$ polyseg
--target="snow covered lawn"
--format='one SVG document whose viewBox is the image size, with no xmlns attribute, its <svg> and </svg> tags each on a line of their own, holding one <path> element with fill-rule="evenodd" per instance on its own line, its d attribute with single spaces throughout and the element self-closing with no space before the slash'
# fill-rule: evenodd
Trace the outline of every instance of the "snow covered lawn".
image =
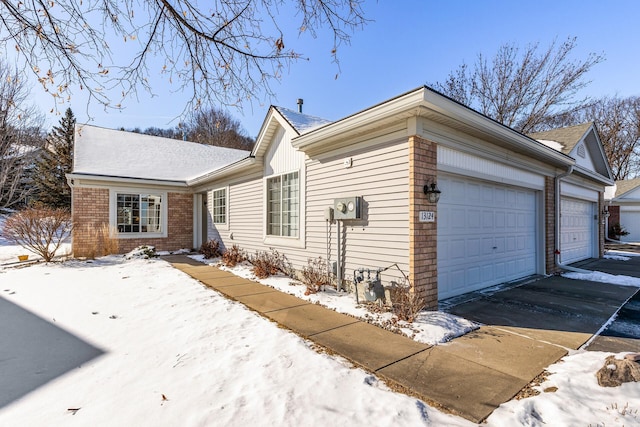
<svg viewBox="0 0 640 427">
<path fill-rule="evenodd" d="M 0 271 L 0 297 L 26 309 L 103 351 L 103 355 L 48 383 L 0 410 L 0 426 L 101 425 L 173 426 L 242 425 L 370 425 L 373 419 L 377 425 L 421 425 L 428 419 L 438 425 L 470 425 L 467 421 L 443 414 L 409 397 L 391 392 L 373 376 L 340 359 L 316 351 L 310 344 L 236 303 L 230 301 L 159 260 L 124 259 L 112 256 L 89 263 L 77 261 Z M 15 324 L 4 324 L 3 328 L 20 328 Z"/>
<path fill-rule="evenodd" d="M 0 298 L 24 308 L 105 353 L 39 387 L 0 409 L 0 426 L 114 426 L 127 425 L 150 426 L 246 426 L 305 426 L 328 425 L 368 426 L 425 425 L 469 426 L 473 424 L 463 419 L 444 414 L 410 397 L 390 391 L 372 375 L 339 358 L 316 351 L 313 345 L 238 304 L 228 300 L 160 260 L 130 259 L 111 255 L 92 262 L 70 261 L 48 265 L 40 264 L 26 268 L 0 270 Z M 595 376 L 608 353 L 578 351 L 548 368 L 551 375 L 538 389 L 558 390 L 527 399 L 505 403 L 488 419 L 488 426 L 640 425 L 640 383 L 631 383 L 615 388 L 599 388 Z M 27 366 L 33 376 L 46 367 Z M 24 325 L 8 323 L 2 328 L 20 328 Z M 0 394 L 7 391 L 0 381 Z M 0 360 L 0 379 L 4 364 Z M 21 344 L 2 342 L 3 346 Z"/>
</svg>

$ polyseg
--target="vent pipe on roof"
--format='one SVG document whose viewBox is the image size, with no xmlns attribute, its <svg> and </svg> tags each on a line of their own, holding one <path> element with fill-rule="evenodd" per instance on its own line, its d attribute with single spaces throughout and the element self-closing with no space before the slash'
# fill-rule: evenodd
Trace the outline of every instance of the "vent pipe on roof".
<svg viewBox="0 0 640 427">
<path fill-rule="evenodd" d="M 303 99 L 302 98 L 298 98 L 297 100 L 298 110 L 299 113 L 303 113 L 302 112 Z"/>
</svg>

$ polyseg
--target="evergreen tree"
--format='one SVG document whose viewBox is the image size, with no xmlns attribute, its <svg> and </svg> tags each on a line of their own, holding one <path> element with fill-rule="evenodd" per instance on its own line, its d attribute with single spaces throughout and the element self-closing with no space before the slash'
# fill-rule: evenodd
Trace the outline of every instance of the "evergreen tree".
<svg viewBox="0 0 640 427">
<path fill-rule="evenodd" d="M 73 159 L 74 128 L 76 120 L 72 111 L 69 107 L 60 121 L 59 127 L 55 125 L 47 137 L 46 149 L 36 165 L 33 179 L 36 190 L 36 202 L 42 205 L 54 208 L 71 208 L 71 191 L 66 179 L 66 174 L 71 172 Z"/>
</svg>

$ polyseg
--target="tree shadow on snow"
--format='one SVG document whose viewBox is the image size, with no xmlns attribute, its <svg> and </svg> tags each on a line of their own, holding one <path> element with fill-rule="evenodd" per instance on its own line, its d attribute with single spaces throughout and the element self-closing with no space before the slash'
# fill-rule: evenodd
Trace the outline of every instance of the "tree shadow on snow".
<svg viewBox="0 0 640 427">
<path fill-rule="evenodd" d="M 64 374 L 105 353 L 103 350 L 99 349 L 51 323 L 1 297 L 0 298 L 0 408 L 5 406 Z"/>
</svg>

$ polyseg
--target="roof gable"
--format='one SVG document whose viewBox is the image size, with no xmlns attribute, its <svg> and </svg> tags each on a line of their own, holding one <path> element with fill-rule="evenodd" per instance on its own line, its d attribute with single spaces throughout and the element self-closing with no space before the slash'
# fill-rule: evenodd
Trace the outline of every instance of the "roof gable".
<svg viewBox="0 0 640 427">
<path fill-rule="evenodd" d="M 163 181 L 186 181 L 224 167 L 243 159 L 249 155 L 248 151 L 206 145 L 184 141 L 129 132 L 107 129 L 89 125 L 77 124 L 75 130 L 73 173 L 97 176 L 154 180 Z"/>
<path fill-rule="evenodd" d="M 640 178 L 616 181 L 616 186 L 615 199 L 640 200 Z"/>
<path fill-rule="evenodd" d="M 256 157 L 260 157 L 264 155 L 278 130 L 281 127 L 290 132 L 295 136 L 302 135 L 332 122 L 331 121 L 313 116 L 300 113 L 294 111 L 283 107 L 271 106 L 267 114 L 259 133 L 251 155 Z"/>
<path fill-rule="evenodd" d="M 556 150 L 568 155 L 576 160 L 576 167 L 589 175 L 594 174 L 604 178 L 610 182 L 613 178 L 611 170 L 595 126 L 593 122 L 541 132 L 529 134 L 528 136 Z"/>
</svg>

